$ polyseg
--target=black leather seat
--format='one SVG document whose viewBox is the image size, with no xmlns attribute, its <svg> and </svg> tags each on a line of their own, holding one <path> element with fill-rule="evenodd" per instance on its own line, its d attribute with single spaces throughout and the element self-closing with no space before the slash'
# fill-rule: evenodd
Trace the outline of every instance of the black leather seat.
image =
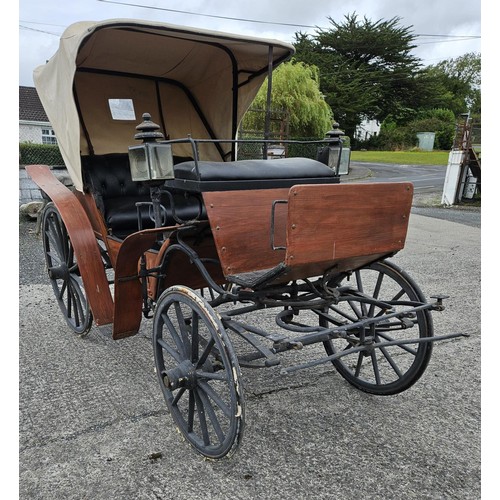
<svg viewBox="0 0 500 500">
<path fill-rule="evenodd" d="M 194 161 L 183 162 L 175 166 L 175 178 L 180 179 L 198 181 L 239 181 L 319 178 L 335 177 L 335 173 L 325 164 L 315 160 L 306 158 L 286 158 L 275 160 L 243 160 L 235 162 L 220 162 L 198 161 L 198 171 Z"/>
<path fill-rule="evenodd" d="M 138 214 L 136 203 L 151 202 L 150 191 L 146 183 L 132 181 L 129 165 L 128 154 L 107 154 L 82 157 L 82 165 L 85 186 L 93 194 L 97 204 L 111 233 L 120 238 L 139 230 L 139 216 L 142 229 L 153 228 L 154 224 L 148 206 L 143 206 Z M 176 223 L 174 215 L 183 220 L 188 220 L 206 216 L 201 196 L 183 191 L 170 190 L 172 198 L 166 195 L 162 195 L 162 205 L 166 208 L 164 225 L 172 225 Z M 175 208 L 172 210 L 172 200 Z"/>
</svg>

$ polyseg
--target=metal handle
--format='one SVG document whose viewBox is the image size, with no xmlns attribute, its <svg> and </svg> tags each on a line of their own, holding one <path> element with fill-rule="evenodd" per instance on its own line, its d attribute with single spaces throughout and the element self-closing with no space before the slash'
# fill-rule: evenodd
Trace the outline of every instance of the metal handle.
<svg viewBox="0 0 500 500">
<path fill-rule="evenodd" d="M 275 246 L 275 237 L 274 233 L 275 223 L 275 208 L 277 204 L 288 204 L 288 200 L 274 200 L 272 206 L 271 216 L 271 220 L 270 241 L 272 250 L 286 250 L 286 246 Z"/>
</svg>

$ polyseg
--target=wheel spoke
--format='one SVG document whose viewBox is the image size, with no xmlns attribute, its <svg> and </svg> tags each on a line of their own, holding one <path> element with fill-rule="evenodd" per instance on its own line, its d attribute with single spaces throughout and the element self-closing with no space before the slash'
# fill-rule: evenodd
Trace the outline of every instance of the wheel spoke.
<svg viewBox="0 0 500 500">
<path fill-rule="evenodd" d="M 228 381 L 229 379 L 227 375 L 223 372 L 208 372 L 200 370 L 196 370 L 196 374 L 198 378 L 203 379 L 213 380 L 224 381 Z"/>
<path fill-rule="evenodd" d="M 184 394 L 185 394 L 186 390 L 185 388 L 180 388 L 172 400 L 172 406 L 177 406 L 180 400 Z M 166 375 L 165 371 L 164 373 L 163 371 L 162 376 Z"/>
<path fill-rule="evenodd" d="M 84 319 L 84 316 L 82 304 L 82 298 L 80 294 L 81 291 L 77 284 L 74 283 L 74 280 L 70 278 L 70 282 L 69 287 L 71 289 L 73 308 L 74 322 L 77 327 L 81 325 Z"/>
<path fill-rule="evenodd" d="M 224 434 L 221 426 L 215 412 L 207 396 L 203 390 L 198 390 L 197 393 L 205 409 L 214 430 L 221 444 L 224 440 Z"/>
<path fill-rule="evenodd" d="M 205 413 L 205 409 L 202 402 L 197 390 L 192 390 L 196 404 L 197 413 L 199 421 L 201 431 L 203 439 L 203 443 L 207 446 L 210 445 L 210 440 L 207 423 Z"/>
<path fill-rule="evenodd" d="M 371 358 L 373 371 L 375 376 L 376 385 L 381 385 L 380 371 L 379 370 L 378 362 L 375 351 L 371 351 Z"/>
<path fill-rule="evenodd" d="M 78 298 L 75 290 L 72 284 L 70 279 L 68 282 L 68 297 L 69 295 L 68 301 L 71 305 L 71 307 L 68 307 L 68 317 L 73 317 L 76 326 L 80 325 L 79 324 L 79 313 Z"/>
<path fill-rule="evenodd" d="M 72 245 L 69 245 L 69 246 L 66 257 L 66 265 L 67 263 L 68 268 L 70 268 L 75 265 L 74 256 L 74 249 Z"/>
<path fill-rule="evenodd" d="M 356 306 L 356 302 L 353 300 L 348 300 L 347 303 L 348 303 L 355 314 L 357 318 L 357 319 L 361 319 L 363 316 L 363 308 L 364 304 L 362 303 L 360 303 L 361 307 L 361 309 Z"/>
<path fill-rule="evenodd" d="M 46 254 L 51 257 L 51 259 L 55 260 L 57 265 L 60 265 L 62 262 L 62 249 L 59 242 L 56 237 L 56 235 L 52 230 L 47 230 L 45 234 L 46 234 L 47 238 L 47 243 L 50 249 Z"/>
<path fill-rule="evenodd" d="M 54 217 L 48 217 L 48 224 L 47 229 L 44 233 L 48 236 L 49 244 L 55 248 L 55 250 L 60 258 L 64 257 L 64 252 L 62 244 L 62 236 L 59 223 Z"/>
<path fill-rule="evenodd" d="M 74 276 L 78 276 L 79 274 L 79 270 L 78 265 L 76 262 L 68 266 L 68 271 Z"/>
<path fill-rule="evenodd" d="M 378 299 L 383 280 L 385 275 L 381 273 L 379 273 L 373 294 L 373 299 Z M 369 309 L 368 314 L 369 317 L 373 317 L 374 312 L 375 308 L 375 304 L 371 304 Z"/>
<path fill-rule="evenodd" d="M 66 290 L 66 302 L 67 318 L 72 318 L 73 315 L 72 310 L 72 306 L 73 302 L 72 301 L 72 292 L 69 280 L 65 280 Z"/>
<path fill-rule="evenodd" d="M 62 302 L 67 288 L 68 283 L 65 279 L 62 283 L 61 287 L 58 294 L 57 299 L 60 302 Z"/>
<path fill-rule="evenodd" d="M 176 345 L 178 351 L 183 360 L 188 358 L 188 354 L 185 348 L 185 344 L 181 339 L 175 327 L 169 317 L 166 311 L 161 316 L 163 321 Z"/>
<path fill-rule="evenodd" d="M 47 258 L 51 260 L 50 261 L 51 265 L 47 267 L 59 267 L 61 264 L 60 257 L 59 259 L 59 254 L 55 253 L 51 251 L 48 251 L 46 255 Z"/>
<path fill-rule="evenodd" d="M 417 356 L 418 352 L 418 351 L 412 348 L 407 344 L 404 344 L 396 346 L 397 347 L 413 355 L 413 356 Z M 388 335 L 379 331 L 377 331 L 377 335 L 383 338 L 384 340 L 389 341 L 393 341 L 396 339 L 395 338 Z"/>
<path fill-rule="evenodd" d="M 157 338 L 157 343 L 177 362 L 179 363 L 183 360 L 182 359 L 178 352 L 171 348 L 162 338 Z"/>
<path fill-rule="evenodd" d="M 344 311 L 338 307 L 334 306 L 335 305 L 330 305 L 329 308 L 331 310 L 335 313 L 342 317 L 351 322 L 356 322 L 359 318 L 359 316 L 353 316 Z M 342 324 L 342 321 L 337 324 Z M 329 321 L 333 322 L 332 320 Z"/>
<path fill-rule="evenodd" d="M 189 391 L 188 410 L 187 430 L 189 433 L 193 432 L 194 425 L 195 405 L 195 401 L 194 392 L 195 391 L 191 390 Z"/>
<path fill-rule="evenodd" d="M 355 273 L 358 290 L 362 293 L 364 293 L 364 289 L 363 282 L 361 275 L 361 273 L 358 269 Z M 366 304 L 362 302 L 360 304 L 363 317 L 367 315 L 367 311 Z M 351 306 L 352 308 L 352 303 Z M 362 316 L 357 316 L 360 317 Z"/>
<path fill-rule="evenodd" d="M 189 351 L 189 336 L 186 321 L 192 318 L 185 318 L 179 303 L 174 303 L 174 308 L 181 335 L 180 336 L 181 341 L 184 343 L 184 352 L 187 354 Z"/>
<path fill-rule="evenodd" d="M 203 352 L 196 365 L 196 369 L 203 365 L 208 358 L 212 349 L 215 344 L 215 339 L 211 338 L 209 342 L 207 344 Z"/>
<path fill-rule="evenodd" d="M 203 381 L 199 381 L 199 386 L 214 402 L 222 411 L 227 417 L 231 417 L 231 410 L 228 406 L 213 389 L 209 384 Z"/>
<path fill-rule="evenodd" d="M 191 362 L 196 365 L 199 355 L 199 317 L 197 313 L 193 312 L 192 325 L 191 351 Z"/>
<path fill-rule="evenodd" d="M 403 377 L 403 374 L 392 357 L 389 353 L 387 349 L 388 348 L 382 347 L 380 349 L 386 359 L 394 371 L 400 379 Z"/>
<path fill-rule="evenodd" d="M 355 377 L 359 377 L 361 370 L 362 365 L 364 356 L 362 352 L 358 353 L 358 358 L 355 371 Z"/>
</svg>

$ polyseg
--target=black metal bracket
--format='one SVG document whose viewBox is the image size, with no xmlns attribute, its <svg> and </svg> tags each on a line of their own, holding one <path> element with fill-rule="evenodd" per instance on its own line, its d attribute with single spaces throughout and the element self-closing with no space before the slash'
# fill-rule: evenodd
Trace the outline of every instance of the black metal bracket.
<svg viewBox="0 0 500 500">
<path fill-rule="evenodd" d="M 275 246 L 275 215 L 276 205 L 281 204 L 288 204 L 288 200 L 274 200 L 272 205 L 271 216 L 270 242 L 272 250 L 286 250 L 286 246 Z"/>
</svg>

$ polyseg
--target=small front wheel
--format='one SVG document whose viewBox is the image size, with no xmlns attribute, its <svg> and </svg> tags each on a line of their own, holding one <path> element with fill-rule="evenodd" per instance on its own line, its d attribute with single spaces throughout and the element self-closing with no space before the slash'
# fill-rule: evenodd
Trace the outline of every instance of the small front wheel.
<svg viewBox="0 0 500 500">
<path fill-rule="evenodd" d="M 206 300 L 187 287 L 175 286 L 164 291 L 156 306 L 153 321 L 153 342 L 155 363 L 160 385 L 168 408 L 180 432 L 197 451 L 208 458 L 217 459 L 225 456 L 236 449 L 241 439 L 244 425 L 244 404 L 242 378 L 237 358 L 219 317 Z"/>
</svg>

